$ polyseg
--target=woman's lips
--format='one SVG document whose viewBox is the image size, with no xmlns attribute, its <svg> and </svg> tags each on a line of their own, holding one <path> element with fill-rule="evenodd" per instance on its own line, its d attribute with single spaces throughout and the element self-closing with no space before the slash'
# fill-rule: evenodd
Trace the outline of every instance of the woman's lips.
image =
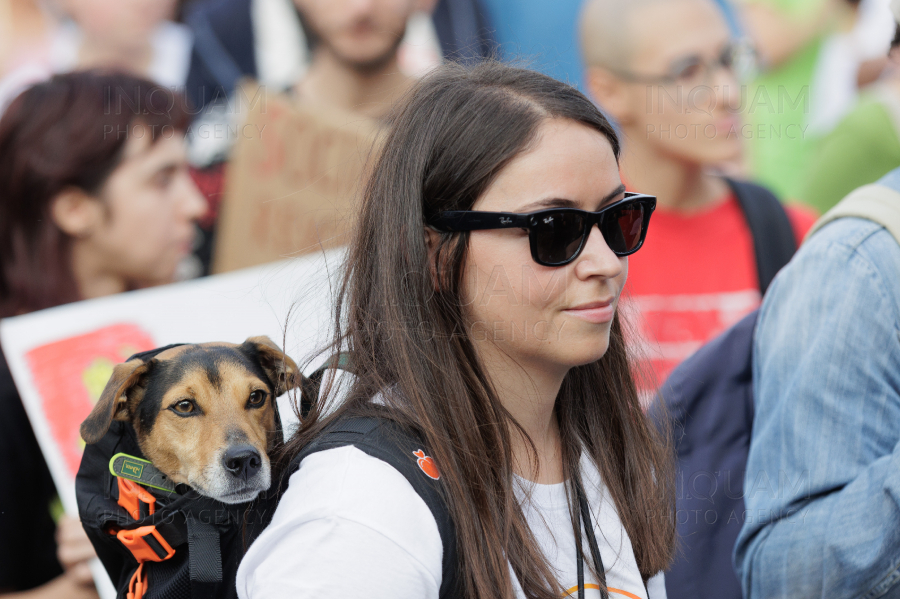
<svg viewBox="0 0 900 599">
<path fill-rule="evenodd" d="M 191 238 L 179 241 L 175 243 L 175 246 L 178 250 L 181 255 L 184 256 L 191 254 L 193 251 L 193 238 Z"/>
<path fill-rule="evenodd" d="M 613 300 L 598 302 L 592 302 L 564 310 L 564 312 L 575 317 L 591 323 L 597 324 L 609 322 L 613 319 L 615 309 Z"/>
</svg>

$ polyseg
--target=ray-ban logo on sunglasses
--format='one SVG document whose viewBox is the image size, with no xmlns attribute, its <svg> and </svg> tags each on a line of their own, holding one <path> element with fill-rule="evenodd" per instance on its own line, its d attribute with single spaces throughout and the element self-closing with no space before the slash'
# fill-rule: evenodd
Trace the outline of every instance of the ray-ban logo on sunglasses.
<svg viewBox="0 0 900 599">
<path fill-rule="evenodd" d="M 512 218 L 508 217 L 501 217 L 500 219 L 500 223 L 505 225 L 507 224 L 511 224 L 512 222 Z"/>
</svg>

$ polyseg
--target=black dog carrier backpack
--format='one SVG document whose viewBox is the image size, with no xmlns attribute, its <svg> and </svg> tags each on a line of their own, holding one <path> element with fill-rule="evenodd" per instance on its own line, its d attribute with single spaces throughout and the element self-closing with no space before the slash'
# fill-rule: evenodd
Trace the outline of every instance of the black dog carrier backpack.
<svg viewBox="0 0 900 599">
<path fill-rule="evenodd" d="M 417 463 L 416 450 L 427 450 L 415 435 L 401 429 L 387 418 L 347 418 L 337 421 L 292 461 L 286 471 L 274 477 L 272 487 L 248 504 L 226 504 L 201 495 L 186 485 L 175 485 L 142 456 L 132 424 L 115 420 L 101 441 L 86 446 L 76 480 L 76 495 L 82 524 L 121 599 L 171 599 L 236 598 L 236 571 L 247 549 L 269 523 L 288 480 L 305 456 L 323 450 L 350 445 L 386 462 L 403 474 L 433 513 L 444 545 L 443 574 L 440 597 L 444 599 L 458 596 L 458 584 L 455 534 L 440 480 L 423 477 Z M 305 413 L 318 395 L 318 388 L 325 370 L 331 367 L 347 369 L 347 358 L 339 356 L 302 381 L 302 409 Z M 173 345 L 132 356 L 146 361 Z M 281 422 L 276 409 L 277 438 L 282 442 Z"/>
<path fill-rule="evenodd" d="M 83 526 L 120 597 L 126 599 L 187 599 L 205 597 L 236 597 L 235 580 L 238 566 L 246 548 L 271 519 L 277 500 L 274 490 L 259 495 L 253 502 L 242 504 L 226 504 L 199 494 L 186 485 L 175 485 L 145 459 L 139 447 L 134 429 L 129 423 L 114 421 L 100 442 L 86 445 L 76 480 L 76 497 Z M 148 361 L 158 354 L 179 344 L 175 344 L 129 357 Z M 276 409 L 275 413 L 278 443 L 282 441 L 281 423 Z"/>
</svg>

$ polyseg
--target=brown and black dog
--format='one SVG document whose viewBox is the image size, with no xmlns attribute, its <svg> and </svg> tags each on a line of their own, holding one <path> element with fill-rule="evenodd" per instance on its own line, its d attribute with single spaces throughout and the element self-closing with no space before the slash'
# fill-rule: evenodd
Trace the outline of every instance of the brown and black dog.
<svg viewBox="0 0 900 599">
<path fill-rule="evenodd" d="M 98 402 L 79 430 L 87 444 L 97 443 L 107 432 L 114 419 L 131 423 L 144 456 L 174 483 L 185 483 L 202 495 L 230 504 L 250 501 L 271 485 L 271 470 L 268 454 L 276 440 L 275 398 L 300 384 L 301 377 L 296 364 L 266 336 L 248 338 L 243 344 L 218 342 L 175 346 L 165 350 L 145 362 L 138 357 L 117 365 Z"/>
</svg>

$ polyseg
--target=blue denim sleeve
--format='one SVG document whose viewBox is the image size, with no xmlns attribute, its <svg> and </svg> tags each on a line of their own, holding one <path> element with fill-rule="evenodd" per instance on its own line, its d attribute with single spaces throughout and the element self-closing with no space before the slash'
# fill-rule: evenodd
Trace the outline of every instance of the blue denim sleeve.
<svg viewBox="0 0 900 599">
<path fill-rule="evenodd" d="M 808 242 L 774 282 L 764 301 L 754 341 L 754 393 L 756 412 L 745 480 L 746 513 L 733 558 L 746 598 L 803 598 L 900 597 L 900 247 L 888 232 L 867 220 L 844 218 L 825 227 Z"/>
</svg>

